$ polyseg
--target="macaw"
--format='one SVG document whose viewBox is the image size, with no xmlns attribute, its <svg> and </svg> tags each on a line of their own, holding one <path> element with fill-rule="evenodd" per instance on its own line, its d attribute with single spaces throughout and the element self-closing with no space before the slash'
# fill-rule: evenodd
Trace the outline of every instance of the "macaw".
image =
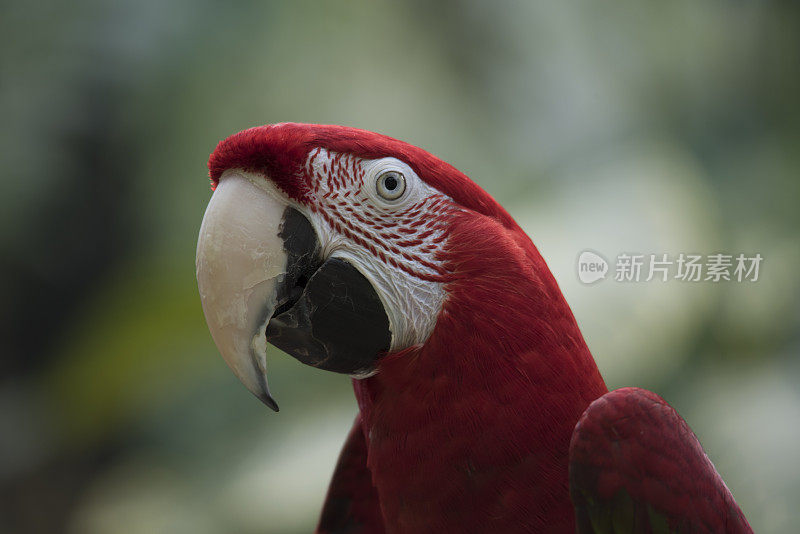
<svg viewBox="0 0 800 534">
<path fill-rule="evenodd" d="M 532 241 L 496 201 L 457 169 L 419 148 L 383 135 L 348 127 L 285 123 L 247 129 L 219 142 L 208 163 L 213 192 L 201 225 L 197 254 L 197 280 L 203 308 L 212 337 L 226 362 L 246 387 L 274 411 L 279 410 L 268 389 L 265 353 L 268 342 L 307 365 L 351 376 L 359 411 L 336 466 L 317 528 L 320 533 L 520 532 L 645 533 L 752 532 L 746 519 L 686 422 L 659 395 L 633 387 L 609 392 L 558 285 Z"/>
</svg>

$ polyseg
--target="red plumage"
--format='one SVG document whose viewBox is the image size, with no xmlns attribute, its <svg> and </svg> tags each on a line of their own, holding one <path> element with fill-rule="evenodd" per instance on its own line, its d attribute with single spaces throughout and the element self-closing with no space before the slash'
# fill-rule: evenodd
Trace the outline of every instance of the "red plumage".
<svg viewBox="0 0 800 534">
<path fill-rule="evenodd" d="M 508 230 L 490 218 L 466 215 L 452 223 L 449 256 L 442 261 L 457 264 L 460 278 L 448 285 L 446 301 L 430 339 L 422 346 L 383 358 L 377 376 L 354 382 L 369 441 L 369 463 L 387 523 L 401 527 L 397 531 L 416 532 L 439 528 L 447 532 L 477 532 L 574 531 L 572 508 L 567 497 L 568 444 L 576 421 L 590 401 L 607 391 L 571 314 L 547 268 L 532 245 L 525 250 Z"/>
<path fill-rule="evenodd" d="M 653 515 L 661 516 L 671 532 L 716 533 L 726 532 L 732 534 L 752 532 L 746 519 L 692 431 L 676 411 L 656 394 L 639 388 L 624 388 L 608 393 L 591 404 L 577 424 L 570 448 L 571 465 L 570 472 L 571 495 L 577 510 L 578 521 L 588 533 L 595 531 L 587 527 L 593 515 L 595 522 L 605 513 L 597 507 L 616 512 L 615 522 L 628 525 L 633 532 L 643 532 L 652 527 Z M 607 515 L 602 521 L 612 521 L 611 515 Z"/>
<path fill-rule="evenodd" d="M 382 532 L 375 517 L 381 518 L 386 532 L 576 532 L 575 513 L 569 496 L 570 440 L 574 457 L 573 479 L 589 480 L 587 490 L 605 503 L 619 487 L 630 488 L 631 495 L 676 518 L 691 499 L 711 490 L 710 508 L 735 503 L 720 493 L 721 480 L 682 420 L 670 409 L 620 428 L 631 432 L 623 454 L 616 450 L 607 433 L 625 419 L 614 419 L 613 406 L 630 407 L 633 420 L 648 411 L 637 411 L 644 401 L 668 408 L 656 395 L 627 397 L 625 391 L 609 393 L 584 413 L 585 409 L 608 391 L 570 310 L 546 264 L 529 238 L 498 203 L 457 169 L 417 147 L 373 132 L 337 126 L 282 124 L 248 129 L 221 142 L 208 161 L 213 185 L 226 169 L 239 168 L 265 174 L 293 200 L 308 203 L 314 180 L 304 167 L 309 153 L 317 147 L 366 159 L 394 156 L 407 164 L 430 186 L 450 197 L 462 210 L 448 216 L 447 249 L 437 259 L 448 273 L 445 302 L 427 342 L 380 358 L 377 375 L 353 382 L 361 414 L 339 461 L 319 528 L 320 532 Z M 686 469 L 683 475 L 709 481 L 690 495 L 681 493 L 681 485 L 660 486 L 651 482 L 677 476 L 676 469 Z M 674 442 L 689 457 L 670 464 L 669 444 Z M 728 513 L 745 520 L 731 508 L 709 520 L 712 526 Z M 657 440 L 668 449 L 650 455 Z M 636 427 L 651 430 L 637 441 Z M 574 427 L 583 413 L 578 434 L 573 438 Z M 341 525 L 343 516 L 352 518 L 351 524 Z"/>
<path fill-rule="evenodd" d="M 367 448 L 360 414 L 356 419 L 343 448 L 333 475 L 333 481 L 326 496 L 317 531 L 320 534 L 331 534 L 345 532 L 368 532 L 374 534 L 380 534 L 384 532 L 377 492 L 372 482 L 371 473 L 366 464 Z"/>
<path fill-rule="evenodd" d="M 302 202 L 310 187 L 309 178 L 303 172 L 303 166 L 310 151 L 318 147 L 367 159 L 373 159 L 391 156 L 406 162 L 428 184 L 451 197 L 460 205 L 474 211 L 494 218 L 509 227 L 516 225 L 510 215 L 489 195 L 457 169 L 422 149 L 387 136 L 360 129 L 331 125 L 315 125 L 291 123 L 283 123 L 251 128 L 230 136 L 218 144 L 208 161 L 209 174 L 214 188 L 224 170 L 236 168 L 263 173 L 268 176 L 292 198 Z"/>
</svg>

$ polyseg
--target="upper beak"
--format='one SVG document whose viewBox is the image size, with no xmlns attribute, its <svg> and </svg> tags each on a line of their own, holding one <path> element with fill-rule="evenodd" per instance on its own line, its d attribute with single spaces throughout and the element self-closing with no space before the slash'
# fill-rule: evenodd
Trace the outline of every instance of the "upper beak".
<svg viewBox="0 0 800 534">
<path fill-rule="evenodd" d="M 197 279 L 202 305 L 211 334 L 226 363 L 247 388 L 273 410 L 278 411 L 278 407 L 270 394 L 266 377 L 266 339 L 264 329 L 276 306 L 278 284 L 285 275 L 288 256 L 279 235 L 286 204 L 256 186 L 244 175 L 237 173 L 227 173 L 220 180 L 205 212 L 199 235 L 196 259 Z"/>
</svg>

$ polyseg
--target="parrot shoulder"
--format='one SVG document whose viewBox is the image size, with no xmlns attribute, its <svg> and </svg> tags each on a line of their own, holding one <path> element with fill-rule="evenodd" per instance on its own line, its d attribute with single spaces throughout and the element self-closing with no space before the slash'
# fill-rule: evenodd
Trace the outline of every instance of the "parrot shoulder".
<svg viewBox="0 0 800 534">
<path fill-rule="evenodd" d="M 610 392 L 597 399 L 587 408 L 576 426 L 571 440 L 569 462 L 570 493 L 576 512 L 577 533 L 582 534 L 630 533 L 637 532 L 670 533 L 706 532 L 747 533 L 752 531 L 734 498 L 704 451 L 698 439 L 680 415 L 657 394 L 638 388 L 622 388 Z"/>
</svg>

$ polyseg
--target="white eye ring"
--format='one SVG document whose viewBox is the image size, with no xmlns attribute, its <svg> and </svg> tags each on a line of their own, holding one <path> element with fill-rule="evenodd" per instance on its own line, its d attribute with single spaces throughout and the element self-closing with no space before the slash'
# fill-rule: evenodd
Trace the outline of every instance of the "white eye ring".
<svg viewBox="0 0 800 534">
<path fill-rule="evenodd" d="M 391 201 L 396 200 L 402 196 L 406 189 L 406 183 L 404 175 L 398 171 L 394 170 L 388 170 L 381 173 L 377 178 L 376 182 L 377 194 L 386 200 Z"/>
</svg>

